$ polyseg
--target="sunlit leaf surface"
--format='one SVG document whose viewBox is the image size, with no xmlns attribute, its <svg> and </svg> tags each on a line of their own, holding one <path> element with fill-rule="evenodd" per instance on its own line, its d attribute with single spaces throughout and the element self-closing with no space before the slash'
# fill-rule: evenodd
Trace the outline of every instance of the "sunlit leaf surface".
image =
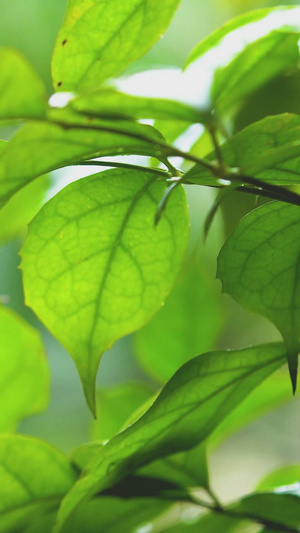
<svg viewBox="0 0 300 533">
<path fill-rule="evenodd" d="M 0 92 L 1 96 L 0 103 L 0 119 L 37 118 L 43 118 L 46 114 L 46 104 L 47 102 L 45 89 L 40 79 L 26 59 L 18 52 L 18 51 L 8 48 L 0 48 L 0 70 L 1 74 L 0 83 Z"/>
<path fill-rule="evenodd" d="M 298 360 L 300 325 L 299 303 L 300 293 L 300 275 L 299 268 L 300 246 L 298 236 L 300 228 L 300 211 L 299 207 L 278 202 L 271 202 L 253 211 L 242 220 L 224 246 L 219 255 L 217 276 L 221 279 L 223 286 L 223 291 L 228 293 L 244 306 L 269 318 L 280 331 L 285 341 L 290 372 L 294 391 L 296 387 Z"/>
<path fill-rule="evenodd" d="M 171 21 L 179 4 L 179 0 L 128 0 L 124 3 L 117 0 L 112 0 L 108 2 L 101 0 L 69 0 L 63 25 L 58 36 L 53 56 L 52 71 L 55 90 L 71 91 L 75 89 L 85 89 L 98 86 L 105 80 L 117 74 L 131 63 L 143 55 L 162 35 Z"/>
<path fill-rule="evenodd" d="M 115 437 L 98 452 L 87 466 L 81 478 L 65 499 L 60 510 L 55 532 L 60 531 L 63 524 L 78 505 L 98 492 L 105 490 L 138 468 L 155 460 L 177 452 L 190 449 L 208 437 L 222 419 L 230 413 L 237 403 L 241 402 L 251 391 L 256 386 L 284 362 L 284 349 L 282 344 L 270 344 L 237 351 L 213 352 L 199 356 L 185 364 L 173 377 L 164 388 L 150 409 L 137 422 Z"/>
<path fill-rule="evenodd" d="M 26 300 L 45 324 L 70 352 L 77 366 L 89 406 L 95 412 L 95 379 L 101 355 L 119 338 L 143 326 L 162 305 L 178 274 L 186 249 L 189 229 L 186 199 L 182 188 L 178 188 L 172 196 L 158 226 L 154 226 L 156 209 L 166 187 L 164 183 L 151 174 L 116 168 L 72 183 L 45 205 L 29 227 L 29 233 L 22 250 L 22 266 Z"/>
<path fill-rule="evenodd" d="M 1 464 L 0 471 L 0 531 L 4 533 L 23 530 L 22 526 L 30 522 L 41 513 L 56 507 L 63 496 L 71 487 L 76 479 L 76 473 L 62 453 L 44 442 L 29 437 L 19 436 L 0 435 L 0 460 Z"/>
</svg>

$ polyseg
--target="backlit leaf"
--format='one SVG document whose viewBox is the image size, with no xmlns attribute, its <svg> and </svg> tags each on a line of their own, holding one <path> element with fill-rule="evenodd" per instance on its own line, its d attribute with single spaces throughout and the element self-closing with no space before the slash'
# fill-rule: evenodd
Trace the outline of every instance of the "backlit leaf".
<svg viewBox="0 0 300 533">
<path fill-rule="evenodd" d="M 273 525 L 275 530 L 284 530 L 284 527 L 291 528 L 290 531 L 299 531 L 300 523 L 300 500 L 299 496 L 287 494 L 263 493 L 261 494 L 254 494 L 243 499 L 237 504 L 233 506 L 234 510 L 253 517 L 272 528 Z"/>
<path fill-rule="evenodd" d="M 91 501 L 80 507 L 62 529 L 63 533 L 127 533 L 139 530 L 137 528 L 147 525 L 170 506 L 169 502 L 156 499 L 144 498 L 125 500 L 118 498 L 105 496 Z M 55 514 L 33 521 L 30 527 L 26 529 L 25 533 L 52 533 L 55 520 Z"/>
<path fill-rule="evenodd" d="M 232 137 L 221 146 L 221 152 L 224 160 L 229 166 L 240 169 L 242 173 L 256 177 L 268 183 L 287 185 L 300 183 L 300 145 L 299 140 L 300 116 L 291 114 L 283 114 L 269 117 L 250 125 Z M 216 184 L 216 180 L 209 172 L 196 164 L 192 169 L 187 172 L 185 179 L 194 183 L 203 184 Z M 210 159 L 215 159 L 215 154 L 211 153 L 205 158 Z"/>
<path fill-rule="evenodd" d="M 63 496 L 71 487 L 76 479 L 76 474 L 62 453 L 43 442 L 32 438 L 21 436 L 0 435 L 0 442 L 0 531 L 4 533 L 23 530 L 21 526 L 31 522 L 33 518 L 46 511 L 56 507 Z"/>
<path fill-rule="evenodd" d="M 0 151 L 0 205 L 5 203 L 12 195 L 35 178 L 52 170 L 68 165 L 77 164 L 81 161 L 94 157 L 129 154 L 150 155 L 161 154 L 159 147 L 155 145 L 156 131 L 149 126 L 132 123 L 119 123 L 115 121 L 102 123 L 104 130 L 90 129 L 82 124 L 77 128 L 67 124 L 66 126 L 49 123 L 30 123 L 16 133 L 10 142 Z M 124 130 L 124 134 L 115 132 Z M 136 137 L 143 136 L 144 140 Z M 151 142 L 147 143 L 147 137 Z M 113 130 L 108 133 L 107 129 Z"/>
<path fill-rule="evenodd" d="M 45 194 L 49 186 L 49 180 L 48 176 L 42 176 L 19 191 L 0 209 L 0 244 L 13 239 L 21 233 L 25 231 L 26 226 L 35 215 L 40 208 L 45 198 Z"/>
<path fill-rule="evenodd" d="M 153 392 L 147 384 L 138 383 L 127 383 L 108 389 L 99 389 L 97 392 L 96 402 L 97 408 L 97 420 L 93 421 L 92 426 L 91 436 L 93 440 L 106 440 L 111 438 L 120 431 L 122 427 L 131 414 L 141 405 L 146 401 Z"/>
<path fill-rule="evenodd" d="M 296 387 L 300 328 L 300 276 L 299 268 L 300 246 L 298 235 L 300 228 L 300 209 L 296 206 L 275 202 L 271 202 L 254 210 L 243 219 L 226 242 L 219 255 L 217 276 L 222 280 L 223 291 L 228 293 L 244 306 L 269 318 L 280 331 L 285 341 L 290 372 L 294 391 Z"/>
<path fill-rule="evenodd" d="M 215 431 L 210 437 L 209 442 L 213 447 L 218 446 L 222 441 L 238 431 L 240 429 L 249 424 L 269 411 L 276 408 L 291 399 L 290 383 L 286 378 L 286 373 L 280 370 L 268 378 L 251 392 L 244 401 L 239 404 L 218 426 Z"/>
<path fill-rule="evenodd" d="M 160 307 L 177 277 L 187 245 L 189 226 L 186 199 L 182 188 L 178 188 L 172 196 L 158 226 L 153 226 L 157 206 L 166 187 L 164 183 L 151 174 L 116 168 L 72 183 L 46 204 L 29 226 L 29 233 L 22 250 L 22 264 L 26 301 L 50 330 L 66 347 L 74 359 L 80 375 L 87 400 L 91 410 L 95 412 L 95 379 L 101 355 L 119 338 L 143 326 Z"/>
<path fill-rule="evenodd" d="M 284 357 L 282 344 L 269 344 L 231 352 L 213 352 L 199 356 L 185 364 L 173 377 L 164 388 L 150 409 L 136 422 L 106 444 L 93 458 L 84 471 L 82 476 L 65 499 L 59 513 L 55 533 L 59 532 L 65 521 L 79 504 L 101 491 L 108 489 L 132 472 L 156 459 L 165 457 L 171 454 L 190 449 L 208 437 L 224 417 L 228 415 L 233 408 L 246 397 L 249 392 L 283 363 Z"/>
<path fill-rule="evenodd" d="M 188 68 L 186 72 L 193 70 L 206 73 L 207 77 L 210 81 L 207 85 L 207 99 L 211 107 L 216 107 L 219 113 L 234 109 L 240 104 L 243 98 L 280 73 L 285 71 L 291 67 L 296 67 L 299 59 L 298 43 L 300 28 L 298 7 L 288 6 L 274 9 L 263 9 L 234 19 L 219 29 L 197 46 L 190 56 L 187 62 Z"/>
<path fill-rule="evenodd" d="M 273 490 L 282 487 L 282 491 L 290 485 L 298 486 L 298 491 L 300 491 L 300 464 L 293 464 L 295 465 L 290 465 L 279 468 L 269 474 L 262 479 L 257 486 L 257 490 L 265 492 Z"/>
<path fill-rule="evenodd" d="M 41 412 L 46 409 L 49 397 L 49 371 L 41 340 L 36 330 L 19 317 L 10 309 L 0 306 L 0 388 L 1 392 L 0 399 L 0 432 L 14 431 L 18 422 L 24 417 Z"/>
<path fill-rule="evenodd" d="M 52 71 L 55 90 L 71 91 L 77 89 L 85 89 L 98 86 L 105 80 L 117 74 L 131 63 L 142 56 L 162 35 L 168 26 L 179 4 L 179 0 L 128 0 L 124 2 L 120 0 L 112 0 L 108 2 L 101 0 L 69 0 L 64 22 L 58 36 L 53 56 Z"/>
<path fill-rule="evenodd" d="M 0 70 L 1 74 L 0 81 L 0 92 L 1 96 L 0 103 L 0 119 L 37 118 L 43 118 L 46 113 L 46 104 L 47 102 L 45 89 L 40 79 L 26 59 L 18 52 L 18 51 L 8 48 L 0 48 Z"/>
<path fill-rule="evenodd" d="M 86 95 L 80 96 L 71 101 L 70 106 L 75 111 L 87 113 L 103 118 L 151 119 L 160 120 L 172 120 L 185 121 L 189 123 L 198 122 L 202 122 L 204 119 L 201 114 L 197 109 L 180 102 L 164 99 L 134 96 L 107 88 L 89 93 Z"/>
</svg>

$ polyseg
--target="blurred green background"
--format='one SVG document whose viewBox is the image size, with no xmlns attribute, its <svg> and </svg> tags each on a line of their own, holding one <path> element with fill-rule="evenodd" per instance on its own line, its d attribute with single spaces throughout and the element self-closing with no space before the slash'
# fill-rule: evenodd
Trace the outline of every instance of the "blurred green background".
<svg viewBox="0 0 300 533">
<path fill-rule="evenodd" d="M 67 451 L 89 439 L 91 418 L 83 397 L 79 380 L 72 360 L 60 345 L 41 325 L 30 310 L 24 306 L 18 253 L 22 237 L 0 248 L 0 295 L 6 299 L 11 307 L 41 330 L 52 373 L 52 399 L 47 412 L 24 421 L 19 428 L 21 432 L 38 436 Z M 231 498 L 249 491 L 262 476 L 277 466 L 300 462 L 300 399 L 294 399 L 255 422 L 228 439 L 211 454 L 211 473 L 215 489 L 220 496 Z M 234 16 L 253 9 L 278 5 L 274 1 L 234 0 L 182 0 L 181 5 L 168 31 L 149 53 L 134 66 L 134 71 L 168 65 L 182 67 L 190 50 L 203 38 L 220 25 Z M 46 83 L 49 95 L 52 91 L 50 71 L 50 60 L 56 36 L 62 21 L 67 0 L 0 0 L 0 45 L 15 47 L 24 53 Z M 214 278 L 216 256 L 224 238 L 224 226 L 227 234 L 239 218 L 254 206 L 253 199 L 243 198 L 234 195 L 223 205 L 222 218 L 220 214 L 215 221 L 207 241 L 203 244 L 203 221 L 213 199 L 212 192 L 194 188 L 188 190 L 192 224 L 192 241 L 197 247 L 202 266 L 220 294 L 220 284 Z M 223 348 L 236 348 L 280 338 L 273 326 L 263 319 L 245 311 L 226 296 L 222 296 L 223 327 L 216 345 Z M 102 388 L 132 380 L 147 381 L 155 387 L 154 382 L 144 374 L 134 358 L 132 338 L 125 338 L 118 342 L 102 359 L 97 384 Z M 276 80 L 248 102 L 238 119 L 236 127 L 241 127 L 250 121 L 249 114 L 260 116 L 260 105 L 264 110 L 267 102 L 270 107 L 270 113 L 292 106 L 293 111 L 300 112 L 298 78 Z M 61 171 L 54 176 L 54 181 L 63 175 Z M 296 5 L 300 2 L 288 2 Z"/>
</svg>

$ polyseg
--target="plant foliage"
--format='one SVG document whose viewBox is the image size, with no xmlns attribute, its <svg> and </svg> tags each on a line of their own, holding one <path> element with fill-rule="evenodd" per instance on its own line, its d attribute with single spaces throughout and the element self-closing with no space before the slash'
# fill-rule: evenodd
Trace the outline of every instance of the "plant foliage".
<svg viewBox="0 0 300 533">
<path fill-rule="evenodd" d="M 144 54 L 160 38 L 174 16 L 180 0 L 83 0 L 69 0 L 53 54 L 52 69 L 55 94 L 47 102 L 46 89 L 32 67 L 20 53 L 6 47 L 0 50 L 0 121 L 13 129 L 12 137 L 0 144 L 0 243 L 6 242 L 30 226 L 20 252 L 25 302 L 74 359 L 89 409 L 99 419 L 92 424 L 91 440 L 67 457 L 46 442 L 13 433 L 20 419 L 46 409 L 49 393 L 49 371 L 39 333 L 4 304 L 0 308 L 0 430 L 0 531 L 4 533 L 132 532 L 149 522 L 161 533 L 241 531 L 255 524 L 263 531 L 300 532 L 299 465 L 295 464 L 274 472 L 260 482 L 256 492 L 225 506 L 212 491 L 208 465 L 209 451 L 230 434 L 296 393 L 300 328 L 300 197 L 297 192 L 300 181 L 300 117 L 286 112 L 251 121 L 239 130 L 237 118 L 247 99 L 276 78 L 299 68 L 300 7 L 291 6 L 255 11 L 230 21 L 194 48 L 177 80 L 184 90 L 182 99 L 135 95 L 118 88 L 117 76 Z M 198 237 L 189 241 L 190 225 L 185 187 L 216 189 L 215 199 L 203 226 L 206 235 L 221 204 L 238 193 L 259 198 L 263 205 L 252 207 L 225 241 L 218 256 L 217 275 L 225 291 L 246 308 L 271 320 L 284 340 L 237 349 L 214 349 L 224 320 L 220 294 L 208 271 L 216 268 L 202 261 Z M 101 357 L 118 339 L 134 332 L 134 347 L 139 363 L 156 384 L 124 383 L 110 390 L 96 392 L 96 378 Z M 49 172 L 75 164 L 92 170 L 90 175 L 68 184 L 44 204 Z M 191 125 L 200 128 L 195 144 L 188 151 L 180 141 Z M 206 71 L 206 81 L 198 98 L 187 100 L 192 79 L 200 79 Z M 178 509 L 182 506 L 199 511 L 193 523 L 182 521 Z M 275 373 L 287 360 L 292 386 L 286 372 Z M 138 156 L 134 162 L 124 156 Z"/>
</svg>

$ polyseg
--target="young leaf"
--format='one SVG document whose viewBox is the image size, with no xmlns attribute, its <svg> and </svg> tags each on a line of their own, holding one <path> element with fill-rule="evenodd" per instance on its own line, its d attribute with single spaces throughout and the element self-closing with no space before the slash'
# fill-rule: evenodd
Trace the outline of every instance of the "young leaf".
<svg viewBox="0 0 300 533">
<path fill-rule="evenodd" d="M 280 370 L 269 377 L 249 394 L 247 398 L 234 409 L 218 426 L 209 439 L 209 444 L 214 447 L 219 445 L 223 441 L 233 434 L 259 417 L 263 416 L 267 412 L 276 408 L 291 399 L 290 384 L 286 378 L 285 373 Z"/>
<path fill-rule="evenodd" d="M 196 46 L 192 51 L 187 59 L 186 66 L 195 61 L 210 50 L 219 45 L 226 36 L 232 33 L 237 29 L 245 27 L 249 24 L 259 21 L 273 12 L 277 17 L 277 12 L 280 15 L 287 10 L 295 10 L 295 6 L 285 6 L 283 7 L 267 9 L 261 9 L 245 13 L 232 19 L 218 28 Z"/>
<path fill-rule="evenodd" d="M 45 198 L 46 192 L 49 186 L 49 177 L 46 175 L 30 183 L 25 187 L 16 193 L 0 210 L 0 245 L 15 238 L 23 232 L 24 232 L 27 225 L 36 214 L 40 208 Z"/>
<path fill-rule="evenodd" d="M 46 114 L 47 105 L 46 92 L 41 80 L 27 61 L 18 51 L 8 48 L 0 48 L 0 70 L 1 74 L 0 85 L 0 92 L 1 96 L 0 105 L 0 119 L 40 118 L 43 118 Z"/>
<path fill-rule="evenodd" d="M 249 126 L 232 137 L 220 147 L 223 159 L 228 165 L 234 168 L 240 168 L 242 173 L 252 175 L 268 183 L 283 185 L 296 184 L 300 183 L 299 161 L 300 155 L 299 134 L 300 116 L 291 114 L 284 114 L 268 117 Z M 216 184 L 216 179 L 205 169 L 199 165 L 195 165 L 185 174 L 185 179 L 193 183 L 204 184 Z M 216 154 L 212 153 L 205 157 L 210 160 L 215 158 Z"/>
<path fill-rule="evenodd" d="M 160 307 L 175 281 L 183 259 L 187 244 L 189 229 L 186 199 L 182 187 L 178 188 L 170 200 L 158 227 L 153 226 L 156 207 L 167 185 L 149 173 L 120 169 L 114 169 L 72 183 L 45 205 L 29 227 L 29 232 L 22 251 L 22 266 L 26 301 L 57 338 L 63 343 L 74 359 L 80 375 L 87 401 L 91 409 L 95 413 L 95 379 L 101 355 L 119 338 L 143 326 Z"/>
<path fill-rule="evenodd" d="M 189 123 L 199 122 L 203 122 L 204 118 L 201 114 L 199 110 L 181 102 L 165 99 L 134 96 L 114 90 L 110 88 L 103 88 L 103 89 L 89 93 L 85 95 L 77 97 L 70 102 L 70 107 L 75 111 L 88 114 L 102 118 L 148 119 L 185 121 Z"/>
<path fill-rule="evenodd" d="M 149 498 L 143 498 L 124 500 L 117 498 L 105 496 L 91 501 L 80 507 L 68 521 L 63 528 L 62 533 L 128 533 L 139 530 L 143 526 L 152 522 L 170 506 L 170 502 Z M 33 521 L 32 525 L 26 529 L 25 533 L 52 533 L 55 520 L 55 513 Z"/>
<path fill-rule="evenodd" d="M 0 432 L 14 431 L 18 422 L 24 417 L 41 412 L 46 409 L 49 397 L 49 371 L 41 340 L 36 330 L 30 326 L 10 309 L 0 306 L 0 385 L 1 389 L 0 404 Z"/>
<path fill-rule="evenodd" d="M 66 126 L 49 123 L 30 123 L 17 132 L 12 139 L 0 152 L 0 205 L 5 203 L 12 195 L 35 178 L 50 171 L 67 165 L 76 164 L 86 159 L 108 155 L 116 155 L 133 154 L 154 156 L 163 154 L 155 143 L 158 133 L 155 129 L 145 125 L 127 122 L 126 125 L 115 121 L 102 123 L 103 130 L 89 129 L 88 125 L 80 123 L 77 127 L 68 123 Z"/>
<path fill-rule="evenodd" d="M 245 96 L 252 92 L 278 74 L 285 71 L 289 68 L 297 65 L 299 54 L 297 45 L 300 31 L 299 16 L 299 8 L 290 6 L 287 7 L 261 10 L 237 18 L 222 27 L 196 47 L 189 57 L 187 64 L 192 69 L 206 68 L 205 72 L 211 79 L 210 94 L 206 96 L 210 101 L 211 106 L 217 108 L 219 113 L 225 112 L 237 106 Z"/>
<path fill-rule="evenodd" d="M 217 295 L 211 279 L 197 261 L 187 265 L 167 299 L 164 306 L 160 310 L 146 326 L 135 334 L 134 341 L 135 350 L 139 361 L 148 373 L 161 382 L 166 382 L 181 365 L 189 359 L 212 348 L 222 324 L 222 316 L 219 299 Z"/>
<path fill-rule="evenodd" d="M 212 102 L 220 114 L 236 107 L 238 102 L 281 73 L 293 67 L 296 67 L 299 60 L 299 52 L 298 45 L 300 29 L 300 24 L 292 24 L 289 29 L 283 21 L 281 31 L 274 31 L 250 44 L 239 55 L 233 59 L 231 63 L 217 70 L 214 79 L 211 91 L 211 96 Z"/>
<path fill-rule="evenodd" d="M 98 492 L 108 489 L 132 472 L 146 464 L 174 453 L 190 449 L 207 438 L 224 417 L 240 402 L 246 397 L 249 392 L 283 363 L 284 357 L 282 344 L 270 344 L 231 352 L 218 351 L 202 355 L 186 363 L 173 377 L 164 388 L 150 409 L 134 424 L 108 442 L 92 459 L 80 479 L 65 499 L 59 512 L 55 533 L 61 530 L 64 523 L 78 505 Z"/>
<path fill-rule="evenodd" d="M 56 506 L 64 495 L 71 487 L 76 479 L 76 474 L 62 453 L 43 442 L 29 437 L 20 436 L 0 435 L 0 460 L 1 464 L 0 475 L 0 531 L 4 533 L 23 530 L 24 525 L 31 522 L 33 518 L 43 512 Z"/>
<path fill-rule="evenodd" d="M 69 0 L 63 25 L 59 33 L 53 55 L 52 68 L 53 81 L 55 90 L 69 91 L 87 89 L 99 86 L 105 80 L 117 74 L 134 61 L 142 56 L 162 35 L 171 21 L 179 4 L 179 0 L 128 0 L 124 2 L 120 0 L 112 0 L 108 2 L 93 0 Z"/>
<path fill-rule="evenodd" d="M 153 390 L 151 391 L 150 387 L 145 384 L 136 382 L 138 383 L 127 383 L 108 389 L 98 389 L 97 394 L 96 401 L 98 417 L 92 424 L 91 436 L 93 440 L 106 440 L 111 438 L 120 431 L 122 427 L 131 414 L 135 411 L 153 394 Z"/>
<path fill-rule="evenodd" d="M 268 526 L 277 530 L 283 528 L 291 528 L 287 530 L 290 531 L 299 532 L 300 522 L 300 500 L 299 496 L 288 494 L 263 493 L 261 494 L 255 494 L 248 496 L 232 507 L 234 510 L 248 515 Z"/>
<path fill-rule="evenodd" d="M 169 481 L 185 487 L 209 487 L 209 477 L 206 453 L 206 443 L 201 443 L 201 444 L 188 451 L 173 455 L 164 459 L 155 461 L 139 470 L 138 473 Z"/>
<path fill-rule="evenodd" d="M 298 487 L 298 493 L 300 489 L 300 464 L 291 465 L 285 466 L 272 472 L 263 478 L 259 483 L 257 487 L 258 491 L 268 492 L 278 488 L 282 490 L 288 486 L 293 485 L 294 487 Z"/>
<path fill-rule="evenodd" d="M 254 210 L 243 219 L 223 247 L 219 255 L 217 277 L 222 281 L 223 291 L 228 293 L 244 306 L 269 318 L 280 331 L 286 344 L 288 362 L 294 393 L 296 388 L 298 360 L 300 327 L 300 277 L 299 266 L 300 248 L 298 234 L 300 227 L 300 209 L 296 206 L 276 202 L 272 202 Z"/>
</svg>

